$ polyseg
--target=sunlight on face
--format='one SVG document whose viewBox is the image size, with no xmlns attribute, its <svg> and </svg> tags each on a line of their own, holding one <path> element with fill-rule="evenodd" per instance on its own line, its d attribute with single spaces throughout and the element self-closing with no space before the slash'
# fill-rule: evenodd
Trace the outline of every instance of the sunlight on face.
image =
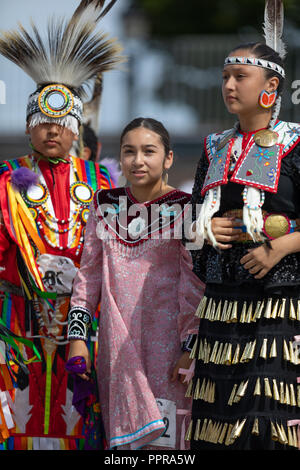
<svg viewBox="0 0 300 470">
<path fill-rule="evenodd" d="M 154 185 L 161 181 L 164 169 L 171 168 L 173 157 L 172 152 L 165 156 L 165 149 L 162 141 L 160 135 L 150 130 L 143 127 L 139 127 L 128 132 L 123 138 L 121 145 L 120 161 L 123 174 L 126 178 L 133 186 Z"/>
</svg>

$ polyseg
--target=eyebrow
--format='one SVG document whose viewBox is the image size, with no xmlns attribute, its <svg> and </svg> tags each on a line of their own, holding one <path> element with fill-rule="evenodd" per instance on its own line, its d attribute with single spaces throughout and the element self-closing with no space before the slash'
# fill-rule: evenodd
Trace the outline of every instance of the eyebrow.
<svg viewBox="0 0 300 470">
<path fill-rule="evenodd" d="M 130 144 L 123 144 L 122 147 L 123 148 L 127 147 L 130 148 L 134 148 L 137 146 Z M 146 147 L 152 147 L 156 148 L 158 147 L 154 144 L 146 144 L 141 146 Z"/>
</svg>

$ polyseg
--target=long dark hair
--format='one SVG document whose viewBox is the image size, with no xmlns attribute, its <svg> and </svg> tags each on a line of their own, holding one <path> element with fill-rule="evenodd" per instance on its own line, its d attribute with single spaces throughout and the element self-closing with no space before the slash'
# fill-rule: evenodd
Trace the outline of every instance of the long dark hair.
<svg viewBox="0 0 300 470">
<path fill-rule="evenodd" d="M 270 47 L 265 44 L 257 42 L 256 43 L 248 43 L 242 44 L 234 48 L 230 53 L 240 50 L 247 50 L 252 53 L 253 53 L 254 57 L 276 63 L 278 65 L 284 68 L 284 61 L 276 51 Z M 284 79 L 281 75 L 274 71 L 266 69 L 263 69 L 266 77 L 268 79 L 275 76 L 279 79 L 279 84 L 277 90 L 279 96 L 282 93 L 284 85 Z"/>
<path fill-rule="evenodd" d="M 170 138 L 169 133 L 161 122 L 156 120 L 152 118 L 146 118 L 140 117 L 133 120 L 126 126 L 122 132 L 120 139 L 121 146 L 124 137 L 128 132 L 137 128 L 142 127 L 150 130 L 154 132 L 160 136 L 163 145 L 165 150 L 165 155 L 168 155 L 171 149 Z"/>
</svg>

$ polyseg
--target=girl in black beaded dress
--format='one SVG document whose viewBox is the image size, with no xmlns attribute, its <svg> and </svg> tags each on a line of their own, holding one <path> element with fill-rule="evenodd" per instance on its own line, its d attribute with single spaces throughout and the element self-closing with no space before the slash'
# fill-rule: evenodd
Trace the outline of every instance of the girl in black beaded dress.
<svg viewBox="0 0 300 470">
<path fill-rule="evenodd" d="M 195 314 L 201 318 L 199 333 L 191 354 L 195 359 L 195 373 L 188 390 L 193 399 L 192 420 L 187 435 L 193 450 L 288 450 L 297 448 L 300 422 L 300 361 L 297 348 L 300 332 L 300 235 L 298 231 L 300 218 L 300 124 L 279 121 L 278 116 L 285 73 L 283 59 L 285 53 L 280 34 L 274 37 L 274 22 L 282 24 L 282 2 L 275 2 L 281 9 L 273 21 L 274 3 L 267 1 L 265 13 L 265 44 L 256 43 L 237 46 L 224 61 L 222 91 L 225 104 L 229 112 L 237 115 L 238 123 L 231 130 L 207 136 L 204 141 L 204 150 L 198 166 L 192 198 L 193 205 L 202 204 L 199 216 L 194 215 L 193 232 L 198 242 L 204 240 L 203 249 L 193 251 L 194 270 L 206 285 L 206 293 Z"/>
</svg>

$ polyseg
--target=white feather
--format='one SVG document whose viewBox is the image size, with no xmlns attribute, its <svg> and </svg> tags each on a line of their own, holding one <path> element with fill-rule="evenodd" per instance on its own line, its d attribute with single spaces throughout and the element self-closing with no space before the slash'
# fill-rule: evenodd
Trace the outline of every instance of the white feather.
<svg viewBox="0 0 300 470">
<path fill-rule="evenodd" d="M 275 50 L 279 54 L 282 59 L 286 56 L 286 47 L 282 39 L 284 19 L 284 9 L 282 0 L 266 0 L 264 16 L 264 23 L 263 27 L 265 42 L 268 46 Z"/>
</svg>

